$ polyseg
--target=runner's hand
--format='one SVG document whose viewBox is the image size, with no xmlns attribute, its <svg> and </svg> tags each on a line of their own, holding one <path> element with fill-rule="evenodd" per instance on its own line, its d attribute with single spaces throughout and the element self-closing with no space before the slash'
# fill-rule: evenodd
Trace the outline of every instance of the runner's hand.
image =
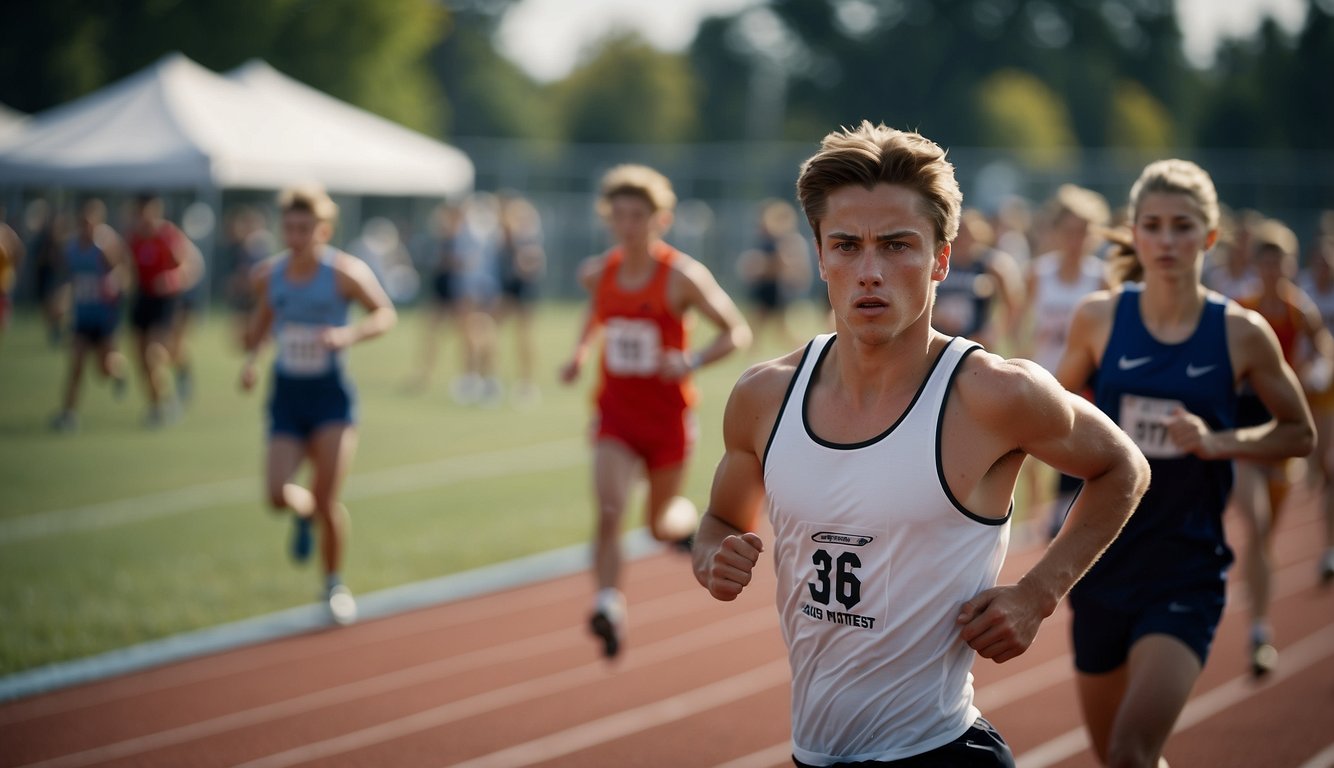
<svg viewBox="0 0 1334 768">
<path fill-rule="evenodd" d="M 726 601 L 734 600 L 751 581 L 753 570 L 763 549 L 763 542 L 757 534 L 749 532 L 738 535 L 729 535 L 723 539 L 712 557 L 707 574 L 708 578 L 708 590 L 715 599 Z"/>
<path fill-rule="evenodd" d="M 956 622 L 961 626 L 961 638 L 981 656 L 999 663 L 1015 658 L 1026 651 L 1035 638 L 1043 617 L 1036 604 L 1024 597 L 1021 586 L 1011 585 L 992 588 L 984 591 L 962 605 Z"/>
</svg>

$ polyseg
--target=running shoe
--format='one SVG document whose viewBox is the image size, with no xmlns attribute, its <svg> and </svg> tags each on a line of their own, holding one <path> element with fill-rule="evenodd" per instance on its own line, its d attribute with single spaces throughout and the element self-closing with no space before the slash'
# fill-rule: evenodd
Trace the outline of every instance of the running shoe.
<svg viewBox="0 0 1334 768">
<path fill-rule="evenodd" d="M 1261 678 L 1272 672 L 1277 665 L 1278 653 L 1275 647 L 1267 642 L 1253 642 L 1251 654 L 1251 673 L 1254 678 Z"/>
<path fill-rule="evenodd" d="M 357 607 L 351 592 L 345 585 L 337 584 L 329 590 L 326 601 L 330 615 L 334 622 L 341 626 L 345 626 L 354 623 L 357 617 Z"/>
<path fill-rule="evenodd" d="M 64 433 L 73 433 L 78 431 L 79 425 L 77 416 L 74 412 L 68 411 L 61 411 L 50 421 L 50 428 L 54 431 Z"/>
<path fill-rule="evenodd" d="M 291 557 L 298 564 L 306 562 L 309 558 L 313 550 L 313 522 L 311 518 L 293 514 L 294 525 L 291 540 Z"/>
<path fill-rule="evenodd" d="M 603 642 L 603 655 L 608 659 L 612 659 L 618 655 L 621 643 L 621 621 L 610 611 L 600 609 L 590 617 L 589 624 L 591 632 Z"/>
</svg>

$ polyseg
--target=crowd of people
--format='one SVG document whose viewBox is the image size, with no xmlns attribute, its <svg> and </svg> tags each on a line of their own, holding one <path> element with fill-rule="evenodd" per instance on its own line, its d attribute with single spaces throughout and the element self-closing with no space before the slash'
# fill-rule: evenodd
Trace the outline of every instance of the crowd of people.
<svg viewBox="0 0 1334 768">
<path fill-rule="evenodd" d="M 598 358 L 590 433 L 593 601 L 586 624 L 606 658 L 619 657 L 628 642 L 620 538 L 635 484 L 646 480 L 644 521 L 653 538 L 690 554 L 696 579 L 719 601 L 736 598 L 767 551 L 778 575 L 778 609 L 792 668 L 793 761 L 798 764 L 1014 765 L 1005 741 L 974 706 L 970 670 L 975 655 L 1002 663 L 1026 651 L 1042 622 L 1068 596 L 1080 703 L 1093 750 L 1105 764 L 1155 766 L 1212 648 L 1233 555 L 1223 521 L 1235 514 L 1252 629 L 1249 662 L 1257 678 L 1276 668 L 1279 644 L 1268 621 L 1273 530 L 1295 483 L 1304 482 L 1321 497 L 1326 539 L 1318 579 L 1334 584 L 1334 213 L 1303 250 L 1291 226 L 1255 211 L 1229 211 L 1204 167 L 1176 158 L 1148 164 L 1116 208 L 1095 190 L 1064 183 L 1036 208 L 1015 197 L 990 214 L 966 205 L 946 152 L 924 136 L 868 123 L 832 132 L 799 171 L 796 207 L 778 199 L 756 205 L 754 242 L 733 260 L 745 297 L 736 302 L 705 263 L 669 244 L 676 197 L 670 179 L 647 165 L 619 165 L 603 174 L 595 205 L 610 246 L 577 267 L 586 309 L 559 379 L 570 385 Z M 302 563 L 320 549 L 328 613 L 340 624 L 355 620 L 356 603 L 341 577 L 350 514 L 338 497 L 357 445 L 358 403 L 345 351 L 396 326 L 396 286 L 388 239 L 369 230 L 345 252 L 331 245 L 338 208 L 321 188 L 293 187 L 280 195 L 276 238 L 260 207 L 240 207 L 227 216 L 224 289 L 244 358 L 239 383 L 248 392 L 260 382 L 260 350 L 273 345 L 264 478 L 268 505 L 291 514 L 290 555 Z M 192 393 L 188 318 L 206 266 L 197 246 L 166 218 L 161 197 L 136 197 L 130 225 L 118 234 L 101 199 L 81 201 L 71 236 L 61 239 L 54 211 L 37 209 L 26 245 L 8 226 L 0 234 L 0 329 L 8 317 L 15 276 L 30 258 L 49 339 L 71 350 L 54 429 L 74 432 L 87 357 L 119 395 L 137 371 L 152 429 L 173 423 Z M 498 406 L 507 396 L 496 369 L 501 326 L 513 324 L 518 375 L 508 394 L 515 406 L 536 407 L 542 374 L 533 335 L 534 309 L 547 265 L 539 209 L 521 195 L 480 193 L 435 209 L 428 232 L 391 247 L 424 285 L 419 355 L 406 387 L 428 389 L 449 329 L 461 360 L 449 391 L 458 404 Z M 751 346 L 755 335 L 771 329 L 784 353 L 753 365 L 739 378 L 725 408 L 721 457 L 704 514 L 681 493 L 696 439 L 694 372 Z M 996 584 L 1015 522 L 1048 539 L 1043 557 L 1014 584 Z M 808 341 L 787 318 L 795 303 L 816 298 L 825 327 Z M 125 308 L 134 337 L 129 361 L 119 352 L 116 335 Z M 303 462 L 311 464 L 309 488 L 293 481 Z M 760 536 L 765 514 L 774 540 Z"/>
</svg>

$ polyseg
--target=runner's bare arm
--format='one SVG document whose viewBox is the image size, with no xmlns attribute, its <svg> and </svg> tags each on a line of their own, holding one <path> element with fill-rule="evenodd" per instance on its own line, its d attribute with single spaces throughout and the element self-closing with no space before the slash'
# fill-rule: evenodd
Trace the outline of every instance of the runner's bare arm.
<svg viewBox="0 0 1334 768">
<path fill-rule="evenodd" d="M 694 571 L 697 580 L 718 600 L 731 601 L 750 583 L 753 570 L 764 547 L 761 539 L 755 532 L 765 499 L 762 459 L 764 448 L 795 365 L 791 357 L 761 364 L 747 371 L 736 384 L 725 409 L 723 426 L 724 452 L 715 472 L 708 509 L 700 522 L 692 552 Z"/>
<path fill-rule="evenodd" d="M 589 353 L 595 342 L 599 328 L 595 315 L 593 304 L 596 294 L 596 286 L 600 280 L 605 263 L 605 256 L 591 256 L 584 260 L 579 267 L 577 279 L 589 296 L 584 308 L 579 334 L 570 358 L 560 369 L 559 376 L 561 381 L 568 384 L 576 381 Z"/>
<path fill-rule="evenodd" d="M 392 329 L 397 321 L 397 314 L 391 300 L 368 265 L 363 261 L 347 254 L 340 254 L 335 273 L 339 292 L 364 308 L 367 314 L 354 324 L 338 328 L 327 329 L 325 339 L 331 348 L 345 348 L 354 344 L 380 336 Z"/>
<path fill-rule="evenodd" d="M 270 332 L 274 317 L 272 306 L 269 300 L 268 285 L 275 259 L 271 258 L 258 264 L 251 269 L 249 277 L 251 286 L 250 290 L 255 299 L 254 307 L 251 312 L 243 338 L 243 343 L 245 354 L 240 377 L 240 385 L 243 391 L 250 391 L 258 380 L 255 366 L 260 348 Z"/>
<path fill-rule="evenodd" d="M 1205 458 L 1277 459 L 1305 455 L 1314 449 L 1315 431 L 1309 407 L 1295 374 L 1283 359 L 1277 338 L 1266 320 L 1257 313 L 1230 302 L 1226 319 L 1229 352 L 1237 380 L 1247 380 L 1273 418 L 1268 422 L 1257 426 L 1204 434 L 1194 453 Z"/>
<path fill-rule="evenodd" d="M 664 360 L 664 377 L 679 378 L 691 370 L 721 359 L 737 350 L 748 347 L 752 338 L 752 333 L 740 310 L 706 267 L 697 261 L 687 258 L 681 266 L 675 281 L 679 298 L 673 302 L 682 315 L 689 308 L 697 309 L 719 332 L 709 344 L 701 348 L 686 352 L 680 366 L 673 366 L 670 358 Z"/>
<path fill-rule="evenodd" d="M 1118 534 L 1148 486 L 1148 463 L 1122 430 L 1084 398 L 1067 392 L 1049 373 L 1027 360 L 1013 360 L 993 369 L 992 375 L 960 383 L 972 389 L 971 412 L 988 431 L 1010 436 L 1016 449 L 1065 473 L 1083 479 L 1085 484 L 1063 528 L 1039 561 L 1015 584 L 987 589 L 962 605 L 958 618 L 962 638 L 983 657 L 1002 663 L 1023 653 L 1033 641 L 1041 623 Z"/>
</svg>

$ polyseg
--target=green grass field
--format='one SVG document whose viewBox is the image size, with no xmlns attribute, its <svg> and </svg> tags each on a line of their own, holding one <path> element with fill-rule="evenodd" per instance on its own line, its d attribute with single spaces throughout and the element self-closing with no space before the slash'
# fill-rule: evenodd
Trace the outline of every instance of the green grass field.
<svg viewBox="0 0 1334 768">
<path fill-rule="evenodd" d="M 295 567 L 287 557 L 288 519 L 268 513 L 261 501 L 264 392 L 242 395 L 236 385 L 240 362 L 221 312 L 194 332 L 195 397 L 181 422 L 156 432 L 143 428 L 144 398 L 137 378 L 122 403 L 98 377 L 85 378 L 78 434 L 56 434 L 47 428 L 59 402 L 68 353 L 49 347 L 35 315 L 19 313 L 0 345 L 0 675 L 313 601 L 320 583 L 317 566 Z M 555 372 L 572 345 L 578 314 L 575 306 L 549 306 L 538 317 L 542 399 L 535 407 L 463 407 L 452 402 L 447 391 L 459 357 L 456 338 L 445 338 L 431 390 L 411 395 L 403 388 L 421 341 L 420 317 L 406 310 L 393 333 L 352 350 L 350 364 L 360 392 L 361 445 L 344 494 L 353 517 L 353 535 L 344 575 L 355 592 L 366 592 L 583 542 L 592 524 L 587 440 L 592 370 L 574 387 L 560 387 Z M 746 364 L 784 351 L 767 337 L 757 347 L 701 372 L 700 438 L 685 492 L 702 507 L 720 448 L 721 413 L 731 386 Z M 501 374 L 513 372 L 512 329 L 504 329 Z M 800 332 L 816 331 L 815 315 L 802 314 Z M 643 524 L 636 510 L 626 527 Z"/>
</svg>

